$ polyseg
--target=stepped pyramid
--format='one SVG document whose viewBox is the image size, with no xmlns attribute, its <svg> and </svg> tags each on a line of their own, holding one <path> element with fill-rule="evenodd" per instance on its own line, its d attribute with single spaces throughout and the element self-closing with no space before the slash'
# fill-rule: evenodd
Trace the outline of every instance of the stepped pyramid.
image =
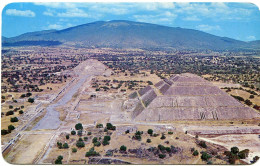
<svg viewBox="0 0 260 166">
<path fill-rule="evenodd" d="M 131 112 L 132 119 L 138 121 L 161 121 L 184 120 L 214 120 L 237 119 L 246 119 L 259 118 L 260 114 L 251 108 L 246 106 L 245 106 L 229 95 L 218 88 L 208 81 L 196 75 L 188 73 L 177 74 L 168 79 L 162 80 L 153 86 L 148 86 L 129 95 L 129 100 L 126 102 L 131 105 L 125 106 L 128 112 Z"/>
</svg>

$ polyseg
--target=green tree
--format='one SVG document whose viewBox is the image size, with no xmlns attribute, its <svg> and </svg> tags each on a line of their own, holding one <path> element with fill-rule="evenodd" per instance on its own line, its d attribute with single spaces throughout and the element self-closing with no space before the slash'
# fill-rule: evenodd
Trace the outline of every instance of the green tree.
<svg viewBox="0 0 260 166">
<path fill-rule="evenodd" d="M 64 150 L 65 149 L 69 148 L 68 144 L 66 143 L 64 143 L 63 146 Z"/>
<path fill-rule="evenodd" d="M 29 97 L 28 102 L 33 103 L 34 103 L 34 98 L 30 98 Z"/>
<path fill-rule="evenodd" d="M 61 156 L 58 156 L 56 160 L 55 159 L 55 164 L 62 164 L 63 156 L 59 155 Z"/>
<path fill-rule="evenodd" d="M 238 147 L 233 147 L 232 146 L 231 151 L 233 154 L 237 154 L 239 151 Z"/>
<path fill-rule="evenodd" d="M 111 137 L 109 136 L 104 136 L 104 140 L 109 141 L 111 140 Z"/>
<path fill-rule="evenodd" d="M 103 128 L 103 124 L 98 124 L 97 123 L 96 128 Z"/>
<path fill-rule="evenodd" d="M 211 154 L 210 156 L 207 152 L 202 152 L 201 159 L 205 161 L 208 161 L 209 158 L 211 158 Z"/>
<path fill-rule="evenodd" d="M 102 144 L 98 141 L 94 143 L 95 144 L 93 145 L 98 147 Z"/>
<path fill-rule="evenodd" d="M 83 131 L 82 130 L 78 130 L 77 133 L 78 136 L 82 136 Z"/>
<path fill-rule="evenodd" d="M 106 126 L 107 129 L 110 130 L 116 130 L 116 126 L 114 126 L 110 123 L 107 123 Z"/>
<path fill-rule="evenodd" d="M 165 139 L 166 138 L 164 134 L 163 133 L 160 139 Z"/>
<path fill-rule="evenodd" d="M 97 136 L 96 138 L 95 136 L 92 140 L 92 143 L 96 143 L 98 140 Z"/>
<path fill-rule="evenodd" d="M 62 149 L 62 143 L 61 142 L 57 142 L 57 147 L 60 149 Z"/>
<path fill-rule="evenodd" d="M 78 148 L 85 147 L 85 143 L 82 141 L 77 141 L 76 145 Z"/>
<path fill-rule="evenodd" d="M 12 117 L 14 118 L 10 118 L 10 122 L 18 122 L 19 121 L 17 117 Z"/>
<path fill-rule="evenodd" d="M 147 139 L 146 143 L 147 141 L 147 143 L 151 143 L 151 139 Z"/>
<path fill-rule="evenodd" d="M 196 149 L 193 153 L 194 156 L 198 156 L 198 154 L 199 154 L 197 150 Z"/>
<path fill-rule="evenodd" d="M 159 143 L 158 148 L 160 151 L 164 151 L 165 149 L 166 148 L 162 145 L 160 144 Z"/>
<path fill-rule="evenodd" d="M 5 135 L 9 133 L 7 130 L 3 129 L 1 131 L 1 135 Z"/>
<path fill-rule="evenodd" d="M 148 129 L 147 133 L 150 135 L 154 134 L 153 133 L 153 130 L 152 129 Z"/>
<path fill-rule="evenodd" d="M 19 114 L 23 114 L 24 113 L 22 109 L 21 111 L 20 109 Z"/>
<path fill-rule="evenodd" d="M 76 131 L 72 130 L 71 133 L 71 135 L 75 135 L 76 133 Z"/>
<path fill-rule="evenodd" d="M 204 148 L 207 148 L 206 142 L 204 141 L 200 141 L 199 145 Z"/>
<path fill-rule="evenodd" d="M 7 113 L 6 111 L 6 116 L 13 115 L 14 113 L 14 111 L 8 111 Z"/>
<path fill-rule="evenodd" d="M 72 152 L 75 153 L 77 152 L 77 149 L 76 148 L 72 148 Z"/>
<path fill-rule="evenodd" d="M 123 145 L 120 147 L 120 151 L 126 151 L 127 149 L 127 147 Z"/>
<path fill-rule="evenodd" d="M 161 158 L 162 159 L 166 157 L 166 155 L 164 154 L 160 154 L 158 155 L 160 159 Z"/>
<path fill-rule="evenodd" d="M 69 139 L 69 134 L 67 134 L 66 137 L 66 139 Z"/>
<path fill-rule="evenodd" d="M 8 128 L 9 131 L 11 131 L 15 129 L 16 128 L 12 125 L 9 125 Z"/>
<path fill-rule="evenodd" d="M 109 141 L 105 140 L 104 139 L 102 143 L 104 147 L 105 146 L 110 144 Z"/>
<path fill-rule="evenodd" d="M 83 130 L 83 127 L 81 123 L 79 123 L 75 125 L 75 129 L 78 130 Z"/>
<path fill-rule="evenodd" d="M 33 94 L 29 92 L 28 92 L 26 95 L 26 97 L 29 97 Z"/>
</svg>

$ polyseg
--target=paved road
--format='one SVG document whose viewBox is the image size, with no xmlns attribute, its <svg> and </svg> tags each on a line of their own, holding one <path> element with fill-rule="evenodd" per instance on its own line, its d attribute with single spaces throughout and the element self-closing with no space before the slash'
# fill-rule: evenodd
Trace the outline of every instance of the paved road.
<svg viewBox="0 0 260 166">
<path fill-rule="evenodd" d="M 66 91 L 64 92 L 67 93 L 63 95 L 63 96 L 57 103 L 53 104 L 50 105 L 46 108 L 47 112 L 43 118 L 36 124 L 32 130 L 47 129 L 57 129 L 61 123 L 60 119 L 59 118 L 59 112 L 54 108 L 64 105 L 72 99 L 72 97 L 90 76 L 91 75 L 86 75 L 78 81 L 75 85 Z"/>
</svg>

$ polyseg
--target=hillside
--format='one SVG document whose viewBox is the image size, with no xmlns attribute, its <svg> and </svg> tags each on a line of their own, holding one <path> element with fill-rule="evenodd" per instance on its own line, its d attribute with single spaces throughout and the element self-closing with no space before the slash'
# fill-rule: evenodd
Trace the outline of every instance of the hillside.
<svg viewBox="0 0 260 166">
<path fill-rule="evenodd" d="M 146 23 L 119 20 L 117 21 L 100 21 L 81 25 L 61 30 L 50 30 L 27 33 L 11 38 L 3 38 L 3 46 L 22 45 L 37 45 L 43 43 L 43 45 L 49 45 L 70 44 L 88 47 L 101 47 L 124 48 L 165 48 L 188 49 L 215 49 L 219 50 L 226 49 L 231 49 L 250 48 L 253 44 L 254 48 L 260 48 L 253 43 L 245 42 L 229 38 L 212 35 L 201 31 L 176 27 L 170 27 Z"/>
</svg>

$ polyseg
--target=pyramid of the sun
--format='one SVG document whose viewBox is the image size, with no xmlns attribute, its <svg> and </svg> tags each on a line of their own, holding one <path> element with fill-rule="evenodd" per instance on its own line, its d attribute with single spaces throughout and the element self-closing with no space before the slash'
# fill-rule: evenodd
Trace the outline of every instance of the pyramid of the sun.
<svg viewBox="0 0 260 166">
<path fill-rule="evenodd" d="M 195 120 L 210 119 L 214 120 L 235 119 L 246 119 L 259 118 L 260 114 L 251 108 L 243 105 L 235 99 L 209 82 L 198 76 L 193 74 L 186 73 L 184 74 L 178 74 L 173 76 L 169 79 L 164 79 L 153 86 L 148 86 L 138 91 L 131 94 L 128 101 L 132 101 L 131 107 L 132 119 L 139 121 L 160 121 L 183 120 Z"/>
</svg>

